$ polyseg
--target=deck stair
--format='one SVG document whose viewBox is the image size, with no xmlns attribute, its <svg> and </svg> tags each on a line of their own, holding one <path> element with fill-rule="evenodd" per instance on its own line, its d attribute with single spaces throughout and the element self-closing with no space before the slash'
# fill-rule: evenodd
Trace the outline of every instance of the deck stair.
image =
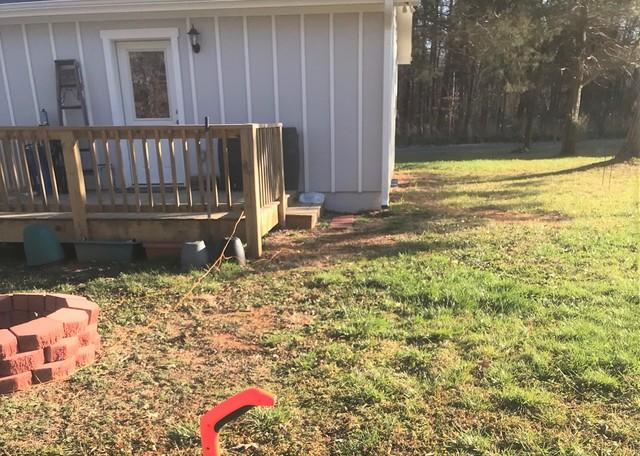
<svg viewBox="0 0 640 456">
<path fill-rule="evenodd" d="M 311 229 L 316 226 L 320 219 L 324 210 L 323 205 L 311 204 L 303 204 L 298 202 L 296 193 L 288 193 L 288 205 L 286 215 L 286 225 L 288 229 Z"/>
</svg>

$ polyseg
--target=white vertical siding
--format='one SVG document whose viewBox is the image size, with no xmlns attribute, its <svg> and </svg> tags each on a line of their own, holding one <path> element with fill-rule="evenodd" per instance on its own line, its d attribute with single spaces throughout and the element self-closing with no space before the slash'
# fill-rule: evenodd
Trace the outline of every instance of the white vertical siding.
<svg viewBox="0 0 640 456">
<path fill-rule="evenodd" d="M 337 165 L 335 171 L 336 191 L 358 191 L 358 96 L 358 14 L 336 14 L 334 18 L 335 42 L 335 75 L 334 79 L 335 91 L 335 152 Z"/>
<path fill-rule="evenodd" d="M 247 18 L 248 30 L 248 59 L 250 63 L 250 82 L 252 98 L 253 118 L 254 122 L 272 122 L 276 120 L 273 84 L 274 76 L 273 67 L 271 18 L 267 16 L 251 17 Z"/>
<path fill-rule="evenodd" d="M 363 65 L 364 69 L 363 86 L 363 126 L 362 179 L 363 191 L 380 191 L 381 162 L 383 158 L 382 151 L 381 123 L 382 115 L 381 89 L 383 84 L 383 75 L 381 70 L 383 66 L 383 15 L 376 13 L 365 13 L 363 19 Z"/>
<path fill-rule="evenodd" d="M 246 80 L 244 54 L 244 45 L 243 22 L 242 18 L 238 17 L 223 17 L 219 18 L 220 41 L 221 63 L 223 87 L 225 100 L 225 112 L 226 122 L 232 123 L 247 122 L 248 116 L 246 93 Z"/>
<path fill-rule="evenodd" d="M 331 133 L 330 110 L 330 89 L 329 14 L 310 14 L 305 16 L 305 38 L 307 103 L 307 136 L 309 150 L 307 154 L 310 172 L 308 185 L 310 189 L 322 192 L 331 192 Z"/>
<path fill-rule="evenodd" d="M 353 13 L 202 17 L 179 17 L 167 19 L 29 24 L 25 29 L 30 53 L 38 107 L 47 109 L 52 125 L 58 122 L 55 95 L 54 58 L 82 60 L 92 120 L 95 125 L 111 124 L 113 119 L 107 86 L 105 60 L 100 32 L 104 30 L 171 27 L 179 29 L 179 54 L 181 66 L 181 93 L 185 103 L 183 115 L 189 123 L 200 123 L 206 115 L 213 122 L 279 121 L 298 130 L 301 156 L 301 182 L 306 190 L 328 192 L 381 192 L 382 153 L 381 124 L 382 114 L 383 14 Z M 0 73 L 0 113 L 0 124 L 11 124 L 11 105 L 17 124 L 34 125 L 37 121 L 28 74 L 28 65 L 20 26 L 4 25 L 0 27 L 0 41 L 6 66 L 6 81 L 12 100 L 6 99 L 4 75 Z M 193 54 L 186 33 L 192 23 L 200 33 L 201 53 Z M 70 119 L 68 123 L 79 123 L 80 119 Z"/>
</svg>

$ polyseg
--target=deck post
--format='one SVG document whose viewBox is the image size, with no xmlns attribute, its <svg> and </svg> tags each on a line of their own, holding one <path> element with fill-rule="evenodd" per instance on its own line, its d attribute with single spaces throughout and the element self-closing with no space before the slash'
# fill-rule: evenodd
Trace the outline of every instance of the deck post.
<svg viewBox="0 0 640 456">
<path fill-rule="evenodd" d="M 242 128 L 240 136 L 243 184 L 246 238 L 248 247 L 248 256 L 251 258 L 259 258 L 262 254 L 262 243 L 260 217 L 260 207 L 258 166 L 257 157 L 256 124 L 251 124 Z"/>
<path fill-rule="evenodd" d="M 286 227 L 286 215 L 288 203 L 285 186 L 284 169 L 283 146 L 283 127 L 280 122 L 277 126 L 275 133 L 276 173 L 278 195 L 277 196 L 279 204 L 278 207 L 278 218 L 279 226 L 282 228 Z"/>
<path fill-rule="evenodd" d="M 64 166 L 66 175 L 71 209 L 76 240 L 84 240 L 88 238 L 87 212 L 86 203 L 86 192 L 84 178 L 81 161 L 81 157 L 78 140 L 72 132 L 65 132 L 59 136 L 62 142 Z"/>
</svg>

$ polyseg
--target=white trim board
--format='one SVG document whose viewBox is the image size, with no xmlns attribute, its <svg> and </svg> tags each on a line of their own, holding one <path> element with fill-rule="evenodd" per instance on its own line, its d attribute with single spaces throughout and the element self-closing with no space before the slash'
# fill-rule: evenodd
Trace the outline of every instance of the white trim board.
<svg viewBox="0 0 640 456">
<path fill-rule="evenodd" d="M 49 21 L 54 17 L 68 16 L 79 17 L 94 17 L 102 15 L 123 14 L 136 14 L 190 12 L 192 16 L 201 16 L 200 12 L 211 11 L 225 12 L 231 11 L 235 14 L 248 9 L 265 14 L 270 8 L 273 15 L 273 9 L 282 9 L 284 13 L 292 13 L 293 8 L 309 8 L 309 13 L 318 12 L 337 12 L 350 9 L 365 8 L 381 10 L 387 0 L 233 0 L 135 0 L 66 0 L 62 1 L 32 2 L 24 2 L 0 4 L 0 16 L 4 19 L 28 18 L 35 19 L 42 17 Z M 407 4 L 407 0 L 392 0 L 394 4 L 401 5 Z"/>
<path fill-rule="evenodd" d="M 307 96 L 306 73 L 306 48 L 305 25 L 305 18 L 304 14 L 300 14 L 300 40 L 301 62 L 301 89 L 303 132 L 302 130 L 303 148 L 304 185 L 305 192 L 309 192 L 310 186 L 309 177 L 310 179 L 309 158 L 309 148 L 307 130 L 308 130 L 307 109 Z"/>
<path fill-rule="evenodd" d="M 222 60 L 221 56 L 220 29 L 219 20 L 217 16 L 214 19 L 214 30 L 216 45 L 216 68 L 218 80 L 219 110 L 220 108 L 220 120 L 222 124 L 226 123 L 225 100 L 224 95 L 223 78 L 221 62 Z"/>
<path fill-rule="evenodd" d="M 26 59 L 29 79 L 31 88 L 31 92 L 34 105 L 36 124 L 39 124 L 40 113 L 38 97 L 32 65 L 31 59 L 31 55 L 28 40 L 26 25 L 22 23 L 21 30 L 23 39 L 25 55 Z"/>
<path fill-rule="evenodd" d="M 94 121 L 93 114 L 91 98 L 88 80 L 86 72 L 85 63 L 83 44 L 80 23 L 76 21 L 75 24 L 76 38 L 79 55 L 79 59 L 81 72 L 83 80 L 84 91 L 86 107 L 89 125 L 94 125 Z"/>
<path fill-rule="evenodd" d="M 15 115 L 13 103 L 9 86 L 8 75 L 7 75 L 5 58 L 4 53 L 2 39 L 0 35 L 0 71 L 2 75 L 3 79 L 3 83 L 6 97 L 8 105 L 8 109 L 12 126 L 16 125 Z"/>
<path fill-rule="evenodd" d="M 117 72 L 117 56 L 115 50 L 115 42 L 130 40 L 170 40 L 174 80 L 176 87 L 176 100 L 179 122 L 184 125 L 186 123 L 184 101 L 184 88 L 182 83 L 178 40 L 179 32 L 178 28 L 141 28 L 134 29 L 102 30 L 100 34 L 103 44 L 109 95 L 112 113 L 112 120 L 114 125 L 125 125 L 125 119 L 123 102 L 121 92 L 119 76 Z"/>
<path fill-rule="evenodd" d="M 390 183 L 391 170 L 390 169 L 392 141 L 393 141 L 391 124 L 394 120 L 393 113 L 393 89 L 392 87 L 395 61 L 394 57 L 393 42 L 395 40 L 394 31 L 394 13 L 393 0 L 385 0 L 384 25 L 383 81 L 382 100 L 383 104 L 382 121 L 381 180 L 381 205 L 386 207 L 389 203 Z"/>
<path fill-rule="evenodd" d="M 199 109 L 196 90 L 195 66 L 194 57 L 194 52 L 191 51 L 191 44 L 192 43 L 188 42 L 189 65 L 190 77 L 191 92 L 193 112 L 193 122 L 194 124 L 198 123 L 199 115 Z M 191 18 L 187 17 L 186 20 L 186 30 L 189 31 L 192 25 Z"/>
</svg>

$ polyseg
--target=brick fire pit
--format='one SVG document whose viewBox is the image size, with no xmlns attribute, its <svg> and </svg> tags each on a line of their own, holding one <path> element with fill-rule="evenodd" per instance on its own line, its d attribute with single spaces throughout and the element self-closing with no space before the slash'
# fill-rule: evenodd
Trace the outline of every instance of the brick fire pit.
<svg viewBox="0 0 640 456">
<path fill-rule="evenodd" d="M 0 295 L 0 394 L 5 394 L 28 388 L 30 385 L 67 377 L 78 367 L 92 363 L 100 346 L 100 338 L 97 329 L 99 306 L 83 297 L 60 294 L 14 294 L 12 295 Z"/>
</svg>

